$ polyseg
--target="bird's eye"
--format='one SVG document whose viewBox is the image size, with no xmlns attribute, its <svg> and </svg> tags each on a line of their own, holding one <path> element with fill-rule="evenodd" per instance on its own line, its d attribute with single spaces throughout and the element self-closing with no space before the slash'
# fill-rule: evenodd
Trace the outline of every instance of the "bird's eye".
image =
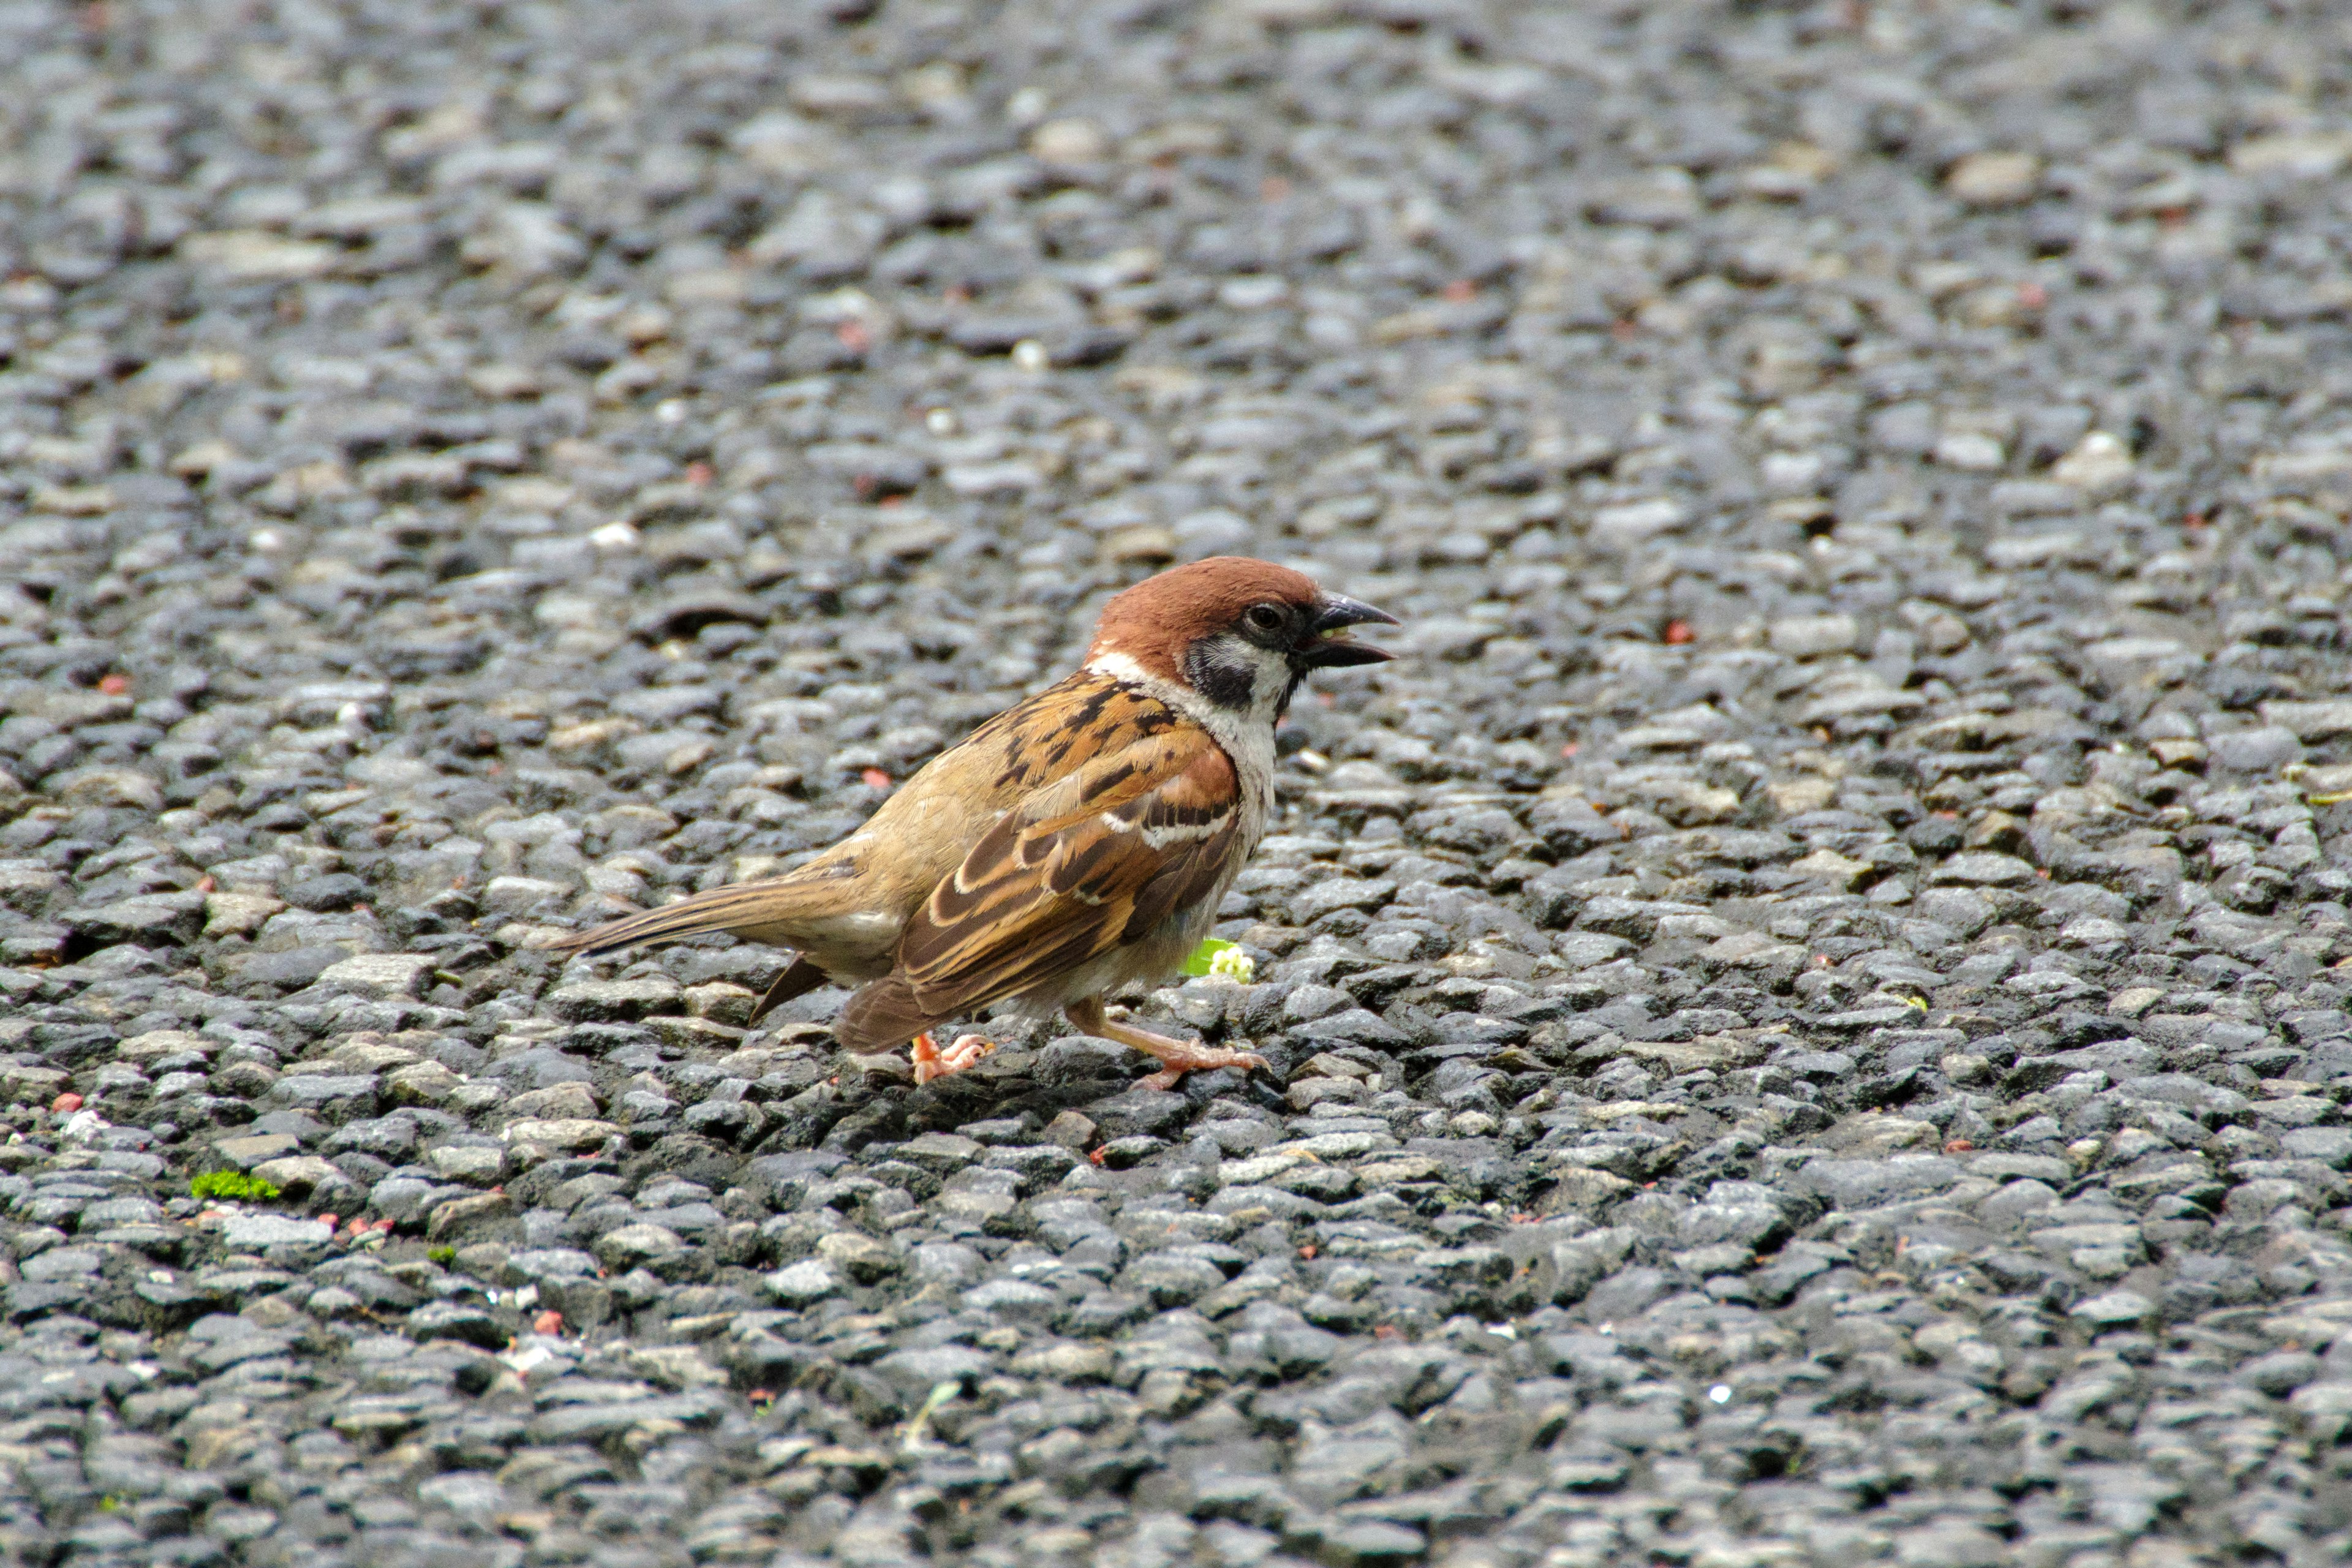
<svg viewBox="0 0 2352 1568">
<path fill-rule="evenodd" d="M 1270 604 L 1261 604 L 1252 607 L 1246 614 L 1245 619 L 1250 626 L 1260 631 L 1269 632 L 1281 629 L 1286 618 L 1279 608 Z"/>
</svg>

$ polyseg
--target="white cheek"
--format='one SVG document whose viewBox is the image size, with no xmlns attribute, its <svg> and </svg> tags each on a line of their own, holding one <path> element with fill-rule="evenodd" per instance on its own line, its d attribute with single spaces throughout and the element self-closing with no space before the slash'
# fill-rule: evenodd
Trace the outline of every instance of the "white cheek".
<svg viewBox="0 0 2352 1568">
<path fill-rule="evenodd" d="M 1254 677 L 1253 698 L 1255 710 L 1270 721 L 1290 684 L 1291 676 L 1286 661 L 1260 659 Z"/>
</svg>

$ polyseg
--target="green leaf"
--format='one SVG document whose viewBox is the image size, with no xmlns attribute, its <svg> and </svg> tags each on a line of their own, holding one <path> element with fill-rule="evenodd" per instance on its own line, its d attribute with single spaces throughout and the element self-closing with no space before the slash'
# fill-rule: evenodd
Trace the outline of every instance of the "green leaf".
<svg viewBox="0 0 2352 1568">
<path fill-rule="evenodd" d="M 1231 942 L 1212 938 L 1203 941 L 1186 960 L 1181 971 L 1186 977 L 1201 977 L 1208 975 L 1218 953 L 1234 948 L 1237 944 Z"/>
<path fill-rule="evenodd" d="M 190 1184 L 191 1195 L 198 1199 L 268 1202 L 280 1196 L 279 1190 L 266 1179 L 229 1171 L 212 1171 L 193 1178 Z"/>
</svg>

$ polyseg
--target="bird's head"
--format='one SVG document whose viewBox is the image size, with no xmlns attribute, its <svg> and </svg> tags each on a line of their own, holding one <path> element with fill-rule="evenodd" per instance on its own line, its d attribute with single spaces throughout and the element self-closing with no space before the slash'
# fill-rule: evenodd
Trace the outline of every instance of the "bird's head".
<svg viewBox="0 0 2352 1568">
<path fill-rule="evenodd" d="M 1392 654 L 1352 640 L 1349 628 L 1368 623 L 1397 624 L 1395 616 L 1366 604 L 1323 590 L 1299 572 L 1246 557 L 1215 557 L 1163 572 L 1113 597 L 1104 609 L 1087 656 L 1087 667 L 1117 671 L 1126 665 L 1145 675 L 1184 686 L 1217 708 L 1261 716 L 1270 722 L 1282 713 L 1300 680 L 1311 670 L 1381 662 Z"/>
</svg>

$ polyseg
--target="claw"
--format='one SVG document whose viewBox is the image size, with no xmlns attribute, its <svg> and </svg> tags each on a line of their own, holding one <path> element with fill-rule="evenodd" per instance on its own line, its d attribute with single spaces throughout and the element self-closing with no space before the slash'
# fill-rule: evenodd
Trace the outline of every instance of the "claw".
<svg viewBox="0 0 2352 1568">
<path fill-rule="evenodd" d="M 961 1035 L 943 1052 L 928 1031 L 915 1037 L 911 1051 L 915 1081 L 919 1087 L 940 1078 L 970 1068 L 997 1048 L 996 1043 L 975 1034 Z"/>
</svg>

